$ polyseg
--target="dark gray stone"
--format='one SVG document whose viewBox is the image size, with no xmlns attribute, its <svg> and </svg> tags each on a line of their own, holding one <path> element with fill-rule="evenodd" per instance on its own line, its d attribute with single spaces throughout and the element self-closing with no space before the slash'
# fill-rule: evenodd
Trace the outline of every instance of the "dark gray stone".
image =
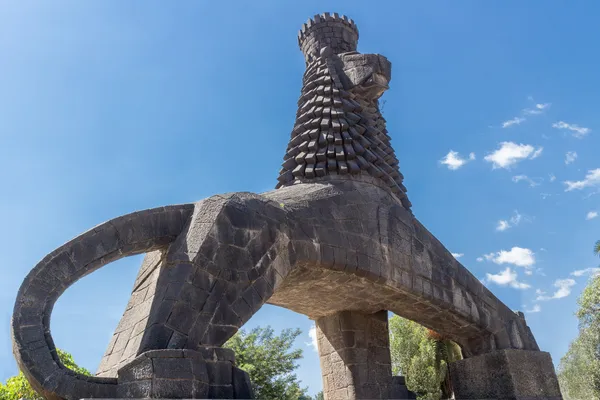
<svg viewBox="0 0 600 400">
<path fill-rule="evenodd" d="M 461 360 L 450 364 L 450 372 L 454 390 L 457 398 L 482 400 L 493 399 L 525 399 L 538 400 L 560 399 L 561 395 L 553 364 L 549 353 L 539 351 L 507 349 L 493 352 Z"/>
<path fill-rule="evenodd" d="M 233 366 L 232 374 L 233 398 L 238 399 L 254 399 L 250 378 L 247 372 L 243 370 Z"/>
</svg>

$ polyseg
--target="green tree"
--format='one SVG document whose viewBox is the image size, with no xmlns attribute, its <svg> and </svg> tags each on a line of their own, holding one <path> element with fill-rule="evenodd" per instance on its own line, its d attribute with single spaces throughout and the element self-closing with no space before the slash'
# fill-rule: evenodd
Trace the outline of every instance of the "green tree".
<svg viewBox="0 0 600 400">
<path fill-rule="evenodd" d="M 291 350 L 295 340 L 301 333 L 301 329 L 286 329 L 278 336 L 274 335 L 273 329 L 269 326 L 265 328 L 257 327 L 247 333 L 242 329 L 228 341 L 224 346 L 232 349 L 235 353 L 237 366 L 248 372 L 251 380 L 255 398 L 263 400 L 297 400 L 306 395 L 307 388 L 301 388 L 297 377 L 293 372 L 298 366 L 297 361 L 302 358 L 302 349 Z"/>
<path fill-rule="evenodd" d="M 587 338 L 588 331 L 582 331 L 578 337 L 571 343 L 567 352 L 561 359 L 558 369 L 558 378 L 562 393 L 565 400 L 599 400 L 598 391 L 595 391 L 592 383 L 592 379 L 594 366 L 590 361 L 594 357 L 590 344 L 589 346 L 590 338 Z"/>
<path fill-rule="evenodd" d="M 578 308 L 576 315 L 579 320 L 579 335 L 570 345 L 566 354 L 561 360 L 558 370 L 559 382 L 565 399 L 570 400 L 588 399 L 593 400 L 600 400 L 600 274 L 591 278 L 578 300 Z M 594 245 L 594 252 L 600 256 L 600 240 Z"/>
<path fill-rule="evenodd" d="M 438 334 L 412 321 L 393 315 L 389 322 L 390 330 L 390 350 L 392 361 L 392 371 L 394 375 L 405 375 L 407 388 L 418 394 L 419 400 L 437 400 L 444 396 L 445 398 L 449 397 L 448 363 L 462 358 L 460 348 L 454 343 L 444 338 Z"/>
<path fill-rule="evenodd" d="M 8 379 L 5 384 L 0 383 L 0 400 L 17 400 L 21 399 L 32 400 L 44 400 L 43 397 L 35 392 L 21 371 L 19 374 Z M 84 368 L 78 366 L 74 361 L 72 355 L 57 348 L 57 350 L 59 357 L 63 364 L 68 368 L 79 373 L 90 376 L 90 372 Z"/>
</svg>

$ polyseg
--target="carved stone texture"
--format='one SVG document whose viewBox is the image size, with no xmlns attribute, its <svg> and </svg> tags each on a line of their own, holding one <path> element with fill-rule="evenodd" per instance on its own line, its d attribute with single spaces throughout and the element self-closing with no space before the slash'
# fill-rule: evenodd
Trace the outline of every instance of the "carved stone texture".
<svg viewBox="0 0 600 400">
<path fill-rule="evenodd" d="M 550 355 L 545 352 L 508 349 L 493 352 L 458 361 L 450 364 L 450 373 L 455 394 L 457 399 L 471 399 L 484 400 L 499 399 L 558 400 L 562 399 L 558 382 Z"/>
<path fill-rule="evenodd" d="M 391 64 L 385 57 L 375 54 L 360 54 L 355 52 L 359 34 L 353 21 L 345 17 L 327 13 L 315 16 L 304 25 L 299 35 L 299 43 L 307 61 L 295 124 L 278 179 L 277 188 L 306 180 L 314 180 L 329 175 L 372 176 L 382 181 L 383 185 L 398 197 L 403 207 L 410 210 L 411 204 L 406 195 L 407 190 L 403 183 L 403 176 L 399 170 L 399 163 L 392 148 L 385 121 L 379 109 L 378 98 L 387 90 L 391 75 Z"/>
<path fill-rule="evenodd" d="M 334 54 L 355 51 L 357 47 L 358 35 L 358 30 L 353 20 L 344 16 L 340 16 L 336 13 L 325 13 L 315 16 L 302 25 L 301 29 L 298 34 L 298 43 L 305 56 L 307 61 L 318 56 L 321 49 L 328 46 Z"/>
<path fill-rule="evenodd" d="M 351 398 L 362 399 L 406 399 L 409 393 L 406 389 L 402 391 L 402 383 L 392 378 L 387 311 L 382 311 L 372 314 L 368 314 L 352 311 L 342 311 L 316 320 L 317 338 L 323 379 L 323 390 L 325 398 L 343 400 Z"/>
<path fill-rule="evenodd" d="M 228 349 L 214 349 L 206 348 L 200 351 L 168 349 L 162 350 L 152 350 L 144 353 L 118 370 L 119 385 L 116 394 L 123 398 L 221 398 L 227 399 L 242 398 L 253 398 L 248 374 L 233 365 L 234 353 Z"/>
<path fill-rule="evenodd" d="M 539 357 L 539 349 L 522 313 L 514 313 L 488 290 L 413 216 L 376 100 L 389 81 L 390 64 L 382 56 L 340 52 L 332 38 L 330 46 L 320 50 L 319 56 L 308 61 L 300 107 L 277 190 L 262 194 L 234 193 L 213 196 L 197 203 L 151 209 L 122 216 L 95 227 L 50 253 L 25 278 L 16 299 L 11 325 L 15 359 L 31 385 L 47 399 L 113 398 L 119 394 L 130 397 L 141 391 L 153 397 L 186 393 L 186 398 L 198 397 L 208 384 L 207 398 L 246 398 L 249 392 L 247 376 L 236 367 L 232 352 L 220 347 L 265 303 L 279 305 L 320 321 L 339 363 L 322 362 L 332 372 L 335 391 L 328 390 L 326 398 L 346 394 L 348 399 L 359 398 L 361 391 L 375 394 L 374 381 L 381 397 L 391 395 L 393 383 L 383 344 L 370 351 L 369 339 L 386 337 L 386 322 L 377 320 L 381 310 L 388 310 L 426 326 L 459 343 L 466 359 L 509 348 Z M 58 297 L 78 279 L 121 257 L 146 253 L 129 302 L 98 369 L 98 376 L 86 377 L 70 371 L 59 361 L 50 331 L 51 310 Z M 345 348 L 348 334 L 325 326 L 330 318 L 347 320 L 368 344 Z M 305 27 L 304 38 L 320 38 L 330 25 L 315 17 L 313 25 Z M 355 29 L 352 23 L 333 14 L 323 19 L 344 32 Z M 345 357 L 361 357 L 366 350 L 366 361 L 359 365 L 377 366 L 372 377 L 361 367 L 352 367 Z M 462 381 L 491 373 L 464 365 Z M 170 356 L 162 361 L 153 350 L 185 355 L 181 358 Z M 186 359 L 186 351 L 199 352 L 198 362 Z M 507 378 L 501 384 L 506 392 L 516 384 Z M 185 382 L 175 388 L 171 381 L 174 376 Z M 543 377 L 532 374 L 531 382 Z M 200 365 L 206 365 L 206 379 Z"/>
<path fill-rule="evenodd" d="M 201 354 L 196 352 L 170 349 L 172 350 L 155 350 L 144 353 L 118 370 L 119 385 L 117 391 L 118 396 L 124 398 L 184 398 L 191 394 L 195 398 L 203 398 L 207 396 L 209 388 L 208 366 Z"/>
</svg>

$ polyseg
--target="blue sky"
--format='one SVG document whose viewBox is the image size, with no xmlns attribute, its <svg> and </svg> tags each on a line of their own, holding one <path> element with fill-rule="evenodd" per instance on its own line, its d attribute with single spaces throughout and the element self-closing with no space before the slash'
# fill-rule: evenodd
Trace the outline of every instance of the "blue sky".
<svg viewBox="0 0 600 400">
<path fill-rule="evenodd" d="M 574 272 L 599 266 L 591 248 L 600 235 L 600 194 L 600 113 L 600 81 L 597 49 L 599 4 L 593 1 L 567 2 L 394 1 L 380 2 L 377 7 L 363 1 L 227 1 L 130 2 L 106 1 L 0 2 L 0 179 L 4 183 L 0 198 L 0 251 L 2 258 L 0 289 L 0 381 L 16 373 L 9 337 L 9 322 L 15 296 L 23 277 L 46 254 L 88 228 L 116 216 L 149 207 L 195 201 L 217 193 L 237 191 L 262 192 L 273 188 L 294 120 L 304 64 L 296 39 L 297 31 L 310 15 L 331 10 L 353 17 L 360 29 L 359 52 L 384 54 L 393 64 L 391 88 L 384 96 L 384 112 L 416 216 L 511 308 L 523 310 L 538 342 L 558 362 L 577 333 L 576 300 L 590 274 Z M 94 371 L 123 310 L 141 259 L 136 257 L 114 263 L 75 284 L 57 301 L 51 328 L 57 345 L 73 354 L 78 363 Z M 298 375 L 313 393 L 321 389 L 318 357 L 310 345 L 308 318 L 276 307 L 264 307 L 246 326 L 272 325 L 276 330 L 299 327 L 304 331 L 296 344 L 306 350 Z"/>
</svg>

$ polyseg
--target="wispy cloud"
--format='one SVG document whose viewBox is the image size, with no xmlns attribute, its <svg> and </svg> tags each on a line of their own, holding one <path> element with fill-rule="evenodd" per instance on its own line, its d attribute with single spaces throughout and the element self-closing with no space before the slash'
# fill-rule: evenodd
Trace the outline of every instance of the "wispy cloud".
<svg viewBox="0 0 600 400">
<path fill-rule="evenodd" d="M 586 216 L 586 220 L 590 220 L 598 217 L 598 215 L 599 215 L 597 211 L 589 211 Z"/>
<path fill-rule="evenodd" d="M 501 142 L 499 148 L 492 153 L 484 157 L 484 160 L 492 163 L 494 169 L 501 168 L 507 169 L 522 160 L 527 159 L 534 159 L 541 155 L 543 147 L 536 149 L 532 145 L 517 144 L 513 142 Z"/>
<path fill-rule="evenodd" d="M 556 180 L 556 176 L 553 174 L 549 174 L 549 180 L 550 182 L 554 182 Z"/>
<path fill-rule="evenodd" d="M 576 160 L 578 156 L 576 152 L 574 151 L 568 151 L 565 156 L 565 164 L 567 164 L 567 165 L 572 163 Z"/>
<path fill-rule="evenodd" d="M 567 187 L 564 191 L 580 190 L 587 187 L 593 186 L 600 185 L 600 168 L 592 170 L 588 170 L 588 171 L 584 179 L 580 181 L 564 181 Z"/>
<path fill-rule="evenodd" d="M 498 231 L 504 231 L 510 228 L 511 227 L 508 221 L 504 220 L 499 220 L 496 229 Z"/>
<path fill-rule="evenodd" d="M 559 121 L 557 122 L 552 124 L 552 127 L 558 129 L 564 129 L 569 130 L 573 132 L 572 135 L 577 138 L 582 138 L 586 136 L 592 130 L 586 127 L 582 127 L 576 124 L 570 124 L 563 121 Z"/>
<path fill-rule="evenodd" d="M 535 299 L 538 301 L 545 301 L 554 299 L 558 299 L 566 297 L 571 293 L 572 287 L 576 284 L 575 280 L 570 278 L 565 279 L 559 279 L 554 282 L 553 286 L 557 288 L 557 289 L 552 296 L 540 295 Z"/>
<path fill-rule="evenodd" d="M 515 118 L 503 122 L 502 124 L 502 128 L 507 128 L 514 125 L 518 125 L 525 121 L 525 118 L 521 117 L 515 117 Z"/>
<path fill-rule="evenodd" d="M 521 111 L 521 116 L 517 116 L 511 119 L 502 122 L 501 127 L 504 128 L 508 128 L 515 125 L 519 125 L 526 120 L 525 116 L 530 116 L 542 114 L 545 110 L 551 106 L 551 103 L 538 103 L 530 108 L 526 108 Z M 528 100 L 532 101 L 531 99 Z"/>
<path fill-rule="evenodd" d="M 529 284 L 517 281 L 517 274 L 514 270 L 513 272 L 509 266 L 504 270 L 497 274 L 486 273 L 485 281 L 488 282 L 494 283 L 501 286 L 509 286 L 516 289 L 527 289 L 531 287 Z"/>
<path fill-rule="evenodd" d="M 570 275 L 577 277 L 580 277 L 586 275 L 595 275 L 593 276 L 600 274 L 600 268 L 587 268 L 585 269 L 572 271 Z"/>
<path fill-rule="evenodd" d="M 308 333 L 310 340 L 310 342 L 306 342 L 306 346 L 311 346 L 315 352 L 318 352 L 318 343 L 317 338 L 316 327 L 314 323 L 313 324 L 309 330 Z"/>
<path fill-rule="evenodd" d="M 536 313 L 541 311 L 541 306 L 539 304 L 535 304 L 532 308 L 533 309 L 525 309 L 524 311 L 527 313 Z"/>
<path fill-rule="evenodd" d="M 526 175 L 517 175 L 512 177 L 512 181 L 516 183 L 523 181 L 527 182 L 531 188 L 532 187 L 539 186 L 543 180 L 542 178 L 531 178 Z"/>
<path fill-rule="evenodd" d="M 464 256 L 464 253 L 451 253 L 454 258 L 458 259 Z"/>
<path fill-rule="evenodd" d="M 448 154 L 443 158 L 439 162 L 444 165 L 445 165 L 451 170 L 456 170 L 460 168 L 469 162 L 475 160 L 475 153 L 471 152 L 467 158 L 462 158 L 459 153 L 454 151 L 450 150 Z"/>
<path fill-rule="evenodd" d="M 515 210 L 514 214 L 510 219 L 506 220 L 499 220 L 497 224 L 496 229 L 498 231 L 504 231 L 512 227 L 519 225 L 522 219 L 522 215 L 516 210 Z"/>
<path fill-rule="evenodd" d="M 551 103 L 538 103 L 532 108 L 527 108 L 523 110 L 523 114 L 528 115 L 537 115 L 543 113 L 545 109 L 549 108 L 551 105 Z"/>
</svg>

